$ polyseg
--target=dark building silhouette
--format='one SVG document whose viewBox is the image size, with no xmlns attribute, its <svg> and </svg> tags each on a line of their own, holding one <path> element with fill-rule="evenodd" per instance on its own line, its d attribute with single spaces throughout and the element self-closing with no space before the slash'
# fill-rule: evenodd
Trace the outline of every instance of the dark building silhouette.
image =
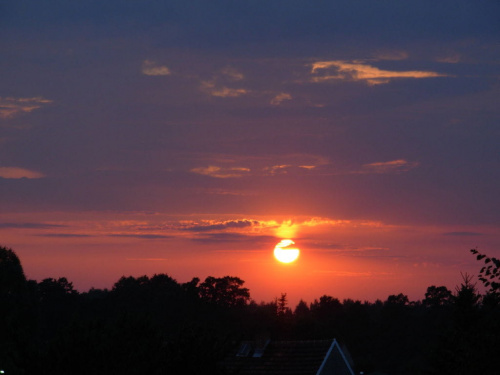
<svg viewBox="0 0 500 375">
<path fill-rule="evenodd" d="M 224 360 L 223 366 L 228 374 L 255 375 L 355 375 L 346 355 L 336 340 L 287 341 L 269 341 L 258 343 L 248 341 L 242 342 L 235 353 L 234 352 Z"/>
</svg>

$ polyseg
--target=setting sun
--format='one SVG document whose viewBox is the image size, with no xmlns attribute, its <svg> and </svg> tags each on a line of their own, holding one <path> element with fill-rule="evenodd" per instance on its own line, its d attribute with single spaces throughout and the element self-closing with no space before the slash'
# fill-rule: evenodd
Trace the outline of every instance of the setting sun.
<svg viewBox="0 0 500 375">
<path fill-rule="evenodd" d="M 289 246 L 296 244 L 292 240 L 288 239 L 284 239 L 279 243 L 275 246 L 274 253 L 275 258 L 279 261 L 283 263 L 290 263 L 294 261 L 299 257 L 300 251 L 298 248 L 293 248 Z"/>
</svg>

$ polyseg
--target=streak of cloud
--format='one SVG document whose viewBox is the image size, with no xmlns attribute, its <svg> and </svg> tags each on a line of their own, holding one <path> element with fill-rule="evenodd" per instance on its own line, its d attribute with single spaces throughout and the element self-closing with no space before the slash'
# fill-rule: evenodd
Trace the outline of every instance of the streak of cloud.
<svg viewBox="0 0 500 375">
<path fill-rule="evenodd" d="M 331 274 L 335 276 L 342 277 L 356 277 L 377 278 L 391 276 L 395 275 L 395 273 L 385 272 L 356 272 L 342 271 L 320 270 L 316 270 L 313 272 L 318 273 L 326 273 Z"/>
<path fill-rule="evenodd" d="M 282 102 L 291 100 L 292 98 L 292 97 L 289 93 L 285 93 L 283 92 L 278 94 L 271 100 L 270 104 L 276 106 L 278 106 L 282 104 Z"/>
<path fill-rule="evenodd" d="M 460 54 L 456 53 L 451 53 L 444 55 L 440 56 L 435 60 L 442 63 L 456 64 L 460 62 L 461 61 L 461 57 Z"/>
<path fill-rule="evenodd" d="M 221 72 L 224 77 L 232 81 L 239 81 L 244 79 L 244 74 L 240 72 L 236 69 L 232 67 L 225 67 Z"/>
<path fill-rule="evenodd" d="M 207 93 L 212 96 L 225 98 L 232 97 L 238 97 L 243 95 L 248 94 L 248 90 L 241 88 L 230 88 L 225 86 L 217 87 L 215 81 L 203 81 L 200 86 L 201 90 Z"/>
<path fill-rule="evenodd" d="M 7 223 L 0 223 L 0 229 L 48 229 L 66 227 L 66 225 L 55 224 L 39 223 L 26 222 L 22 223 L 15 223 L 9 222 Z"/>
<path fill-rule="evenodd" d="M 474 232 L 462 231 L 459 231 L 455 232 L 449 232 L 443 233 L 443 235 L 448 236 L 482 236 L 483 234 L 484 233 Z"/>
<path fill-rule="evenodd" d="M 230 86 L 237 82 L 244 80 L 244 75 L 233 67 L 226 67 L 213 76 L 211 79 L 202 81 L 200 85 L 200 90 L 211 96 L 223 98 L 233 98 L 248 94 L 251 92 L 244 88 L 234 88 Z"/>
<path fill-rule="evenodd" d="M 267 174 L 273 175 L 278 174 L 287 174 L 289 169 L 290 168 L 294 166 L 286 164 L 285 164 L 283 165 L 274 165 L 269 167 L 265 167 L 264 170 Z"/>
<path fill-rule="evenodd" d="M 23 113 L 29 113 L 35 110 L 40 108 L 45 105 L 52 103 L 54 101 L 40 97 L 23 98 L 7 97 L 4 98 L 0 97 L 0 118 L 6 119 L 11 118 Z"/>
<path fill-rule="evenodd" d="M 211 177 L 218 178 L 236 178 L 245 176 L 250 170 L 249 168 L 239 167 L 227 167 L 209 166 L 207 167 L 202 167 L 192 168 L 190 171 L 194 173 Z"/>
<path fill-rule="evenodd" d="M 190 239 L 193 241 L 203 243 L 224 243 L 228 242 L 247 243 L 251 243 L 252 245 L 256 245 L 264 243 L 267 244 L 273 244 L 277 241 L 277 237 L 266 235 L 251 235 L 239 233 L 209 233 L 202 236 Z"/>
<path fill-rule="evenodd" d="M 377 53 L 375 57 L 376 60 L 388 60 L 397 61 L 404 60 L 408 59 L 409 55 L 408 52 L 404 51 L 383 51 L 378 53 Z"/>
<path fill-rule="evenodd" d="M 213 223 L 212 221 L 196 225 L 188 226 L 182 229 L 187 231 L 200 232 L 213 231 L 231 229 L 238 229 L 251 227 L 259 224 L 259 221 L 255 220 L 231 220 L 227 221 Z"/>
<path fill-rule="evenodd" d="M 127 261 L 165 261 L 170 260 L 167 258 L 126 258 Z"/>
<path fill-rule="evenodd" d="M 174 237 L 169 235 L 151 234 L 111 234 L 107 236 L 110 237 L 121 237 L 128 238 L 145 239 L 149 239 L 153 240 L 158 239 L 169 239 Z"/>
<path fill-rule="evenodd" d="M 358 173 L 373 173 L 377 174 L 396 173 L 406 172 L 417 167 L 420 164 L 417 162 L 410 162 L 403 159 L 396 160 L 385 162 L 378 162 L 366 164 L 363 165 L 363 170 Z"/>
<path fill-rule="evenodd" d="M 45 234 L 37 234 L 35 235 L 39 237 L 58 238 L 86 238 L 95 237 L 95 236 L 87 234 L 83 234 L 63 233 L 47 233 Z"/>
<path fill-rule="evenodd" d="M 363 81 L 369 85 L 388 84 L 392 79 L 405 78 L 410 78 L 417 79 L 428 78 L 445 77 L 449 75 L 430 71 L 396 71 L 382 70 L 376 67 L 367 64 L 362 61 L 353 61 L 353 62 L 338 60 L 332 61 L 319 61 L 312 64 L 311 74 L 316 74 L 321 73 L 323 74 L 311 77 L 311 81 L 318 83 L 334 80 Z"/>
<path fill-rule="evenodd" d="M 157 62 L 149 60 L 144 60 L 142 64 L 142 72 L 144 75 L 153 76 L 164 76 L 169 75 L 172 73 L 171 72 L 167 66 L 158 64 Z"/>
<path fill-rule="evenodd" d="M 28 169 L 17 167 L 0 167 L 0 178 L 9 179 L 20 179 L 24 178 L 29 179 L 37 179 L 46 177 L 45 175 L 39 172 L 33 171 Z"/>
</svg>

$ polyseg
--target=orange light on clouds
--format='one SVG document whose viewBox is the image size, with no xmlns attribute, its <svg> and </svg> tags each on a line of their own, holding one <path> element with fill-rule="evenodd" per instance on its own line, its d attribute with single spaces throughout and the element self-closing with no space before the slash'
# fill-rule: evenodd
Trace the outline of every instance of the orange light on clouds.
<svg viewBox="0 0 500 375">
<path fill-rule="evenodd" d="M 169 215 L 142 213 L 62 213 L 0 213 L 0 232 L 3 244 L 13 248 L 21 259 L 26 276 L 39 281 L 48 277 L 67 277 L 79 291 L 87 291 L 90 287 L 109 288 L 123 276 L 138 276 L 165 273 L 182 283 L 197 277 L 203 280 L 208 276 L 234 275 L 243 279 L 255 301 L 271 301 L 285 292 L 292 308 L 301 299 L 311 302 L 325 294 L 341 298 L 367 300 L 384 299 L 390 294 L 402 292 L 409 295 L 410 299 L 422 298 L 428 285 L 445 285 L 451 288 L 460 282 L 460 272 L 475 273 L 477 264 L 467 251 L 457 253 L 457 249 L 464 248 L 464 236 L 453 233 L 484 233 L 483 237 L 498 238 L 496 227 L 466 227 L 404 226 L 376 221 L 298 216 L 285 218 L 281 216 L 239 217 L 219 215 L 216 219 L 209 215 L 173 217 Z M 279 263 L 271 253 L 275 247 L 286 252 L 293 248 L 300 253 L 298 261 Z M 432 249 L 438 243 L 440 247 L 439 257 L 424 249 Z"/>
<path fill-rule="evenodd" d="M 300 225 L 299 225 L 295 223 L 291 220 L 284 220 L 279 225 L 275 231 L 276 236 L 282 238 L 292 238 L 296 237 L 297 231 L 298 230 Z"/>
</svg>

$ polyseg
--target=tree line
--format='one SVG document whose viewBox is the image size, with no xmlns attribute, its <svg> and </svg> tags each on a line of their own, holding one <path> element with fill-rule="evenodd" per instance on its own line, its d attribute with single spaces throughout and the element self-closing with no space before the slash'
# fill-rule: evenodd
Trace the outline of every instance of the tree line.
<svg viewBox="0 0 500 375">
<path fill-rule="evenodd" d="M 226 374 L 221 362 L 240 341 L 264 336 L 276 340 L 299 340 L 335 338 L 346 346 L 358 372 L 384 374 L 463 374 L 496 373 L 500 367 L 500 261 L 474 249 L 470 251 L 483 265 L 478 274 L 478 281 L 488 289 L 480 295 L 473 276 L 462 274 L 462 282 L 453 291 L 444 286 L 429 286 L 422 301 L 411 301 L 402 293 L 389 295 L 385 301 L 367 302 L 324 295 L 310 303 L 301 300 L 296 306 L 289 306 L 285 292 L 270 302 L 256 303 L 242 280 L 236 276 L 208 277 L 203 281 L 197 278 L 182 284 L 166 274 L 136 277 L 122 277 L 109 289 L 94 289 L 81 293 L 75 290 L 72 283 L 65 278 L 47 278 L 39 282 L 26 279 L 19 259 L 12 249 L 0 246 L 0 370 L 12 374 Z"/>
</svg>

